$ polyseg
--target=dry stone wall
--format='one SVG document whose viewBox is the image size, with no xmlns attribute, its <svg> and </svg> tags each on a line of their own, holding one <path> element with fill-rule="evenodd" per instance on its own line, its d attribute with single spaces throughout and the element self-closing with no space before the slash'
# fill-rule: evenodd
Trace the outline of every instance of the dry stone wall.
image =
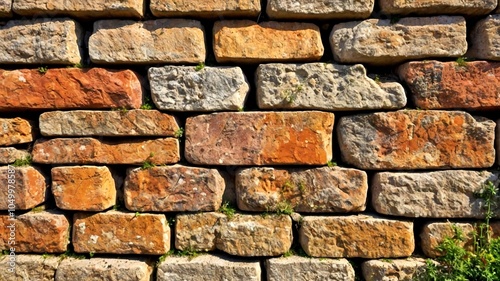
<svg viewBox="0 0 500 281">
<path fill-rule="evenodd" d="M 444 1 L 362 0 L 230 0 L 196 1 L 150 0 L 65 1 L 0 0 L 0 252 L 0 280 L 97 280 L 149 281 L 184 280 L 284 281 L 293 280 L 413 280 L 425 266 L 425 259 L 443 255 L 435 249 L 458 226 L 466 235 L 474 230 L 474 223 L 485 217 L 484 201 L 476 196 L 488 180 L 500 184 L 500 8 L 497 0 Z M 494 237 L 500 235 L 500 209 L 495 209 L 491 225 Z"/>
</svg>

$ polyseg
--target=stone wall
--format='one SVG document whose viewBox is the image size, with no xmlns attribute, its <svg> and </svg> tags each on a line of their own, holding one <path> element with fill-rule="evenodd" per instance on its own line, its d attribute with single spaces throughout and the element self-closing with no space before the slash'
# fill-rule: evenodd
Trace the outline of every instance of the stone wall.
<svg viewBox="0 0 500 281">
<path fill-rule="evenodd" d="M 0 251 L 0 280 L 159 280 L 411 280 L 425 264 L 424 259 L 441 255 L 435 248 L 443 238 L 452 234 L 453 221 L 466 232 L 472 231 L 474 222 L 484 217 L 483 201 L 475 195 L 487 181 L 499 180 L 500 147 L 500 13 L 497 0 L 441 1 L 365 0 L 270 0 L 210 1 L 136 0 L 54 1 L 0 0 Z M 493 220 L 494 233 L 500 233 L 500 222 Z"/>
</svg>

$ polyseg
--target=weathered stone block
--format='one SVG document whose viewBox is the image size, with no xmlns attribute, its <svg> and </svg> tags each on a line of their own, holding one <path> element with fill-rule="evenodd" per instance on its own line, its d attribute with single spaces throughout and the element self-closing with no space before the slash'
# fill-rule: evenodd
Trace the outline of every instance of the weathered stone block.
<svg viewBox="0 0 500 281">
<path fill-rule="evenodd" d="M 0 0 L 0 18 L 10 18 L 12 15 L 12 0 Z"/>
<path fill-rule="evenodd" d="M 500 39 L 500 14 L 494 14 L 496 15 L 491 15 L 486 18 L 481 20 L 476 24 L 471 33 L 471 41 L 472 45 L 467 54 L 467 56 L 478 59 L 483 59 L 499 61 L 500 59 L 500 47 L 498 43 Z"/>
<path fill-rule="evenodd" d="M 58 208 L 65 210 L 98 211 L 102 211 L 108 209 L 116 204 L 116 195 L 117 193 L 114 180 L 111 173 L 107 167 L 85 166 L 68 167 L 53 167 L 51 171 L 52 179 L 52 191 Z"/>
<path fill-rule="evenodd" d="M 331 142 L 334 118 L 334 114 L 322 112 L 309 111 L 307 112 L 253 112 L 219 113 L 188 118 L 186 122 L 186 137 L 185 156 L 189 163 L 207 165 L 257 165 L 290 164 L 320 165 L 324 164 L 332 158 L 332 146 Z"/>
<path fill-rule="evenodd" d="M 250 257 L 261 256 L 275 256 L 282 255 L 290 249 L 293 240 L 292 233 L 292 221 L 289 215 L 271 215 L 264 217 L 260 215 L 246 215 L 238 214 L 221 222 L 219 229 L 216 233 L 216 248 L 229 254 L 233 255 Z"/>
<path fill-rule="evenodd" d="M 213 30 L 214 36 L 213 46 L 216 60 L 220 63 L 260 63 L 267 62 L 318 61 L 322 56 L 324 51 L 319 28 L 315 25 L 310 23 L 270 22 L 257 23 L 249 20 L 234 20 L 232 21 L 221 21 L 215 22 Z"/>
<path fill-rule="evenodd" d="M 240 67 L 205 67 L 201 69 L 188 66 L 167 66 L 159 68 L 151 67 L 148 72 L 151 89 L 152 98 L 157 108 L 161 110 L 182 111 L 224 111 L 231 110 L 236 111 L 242 109 L 250 88 L 246 78 Z"/>
<path fill-rule="evenodd" d="M 472 234 L 475 230 L 473 224 L 469 223 L 449 223 L 451 222 L 441 223 L 434 222 L 425 224 L 421 233 L 420 232 L 421 244 L 422 250 L 427 257 L 435 258 L 444 254 L 435 248 L 442 243 L 446 237 L 450 238 L 454 237 L 455 233 L 455 228 L 462 232 L 463 236 L 466 240 L 459 242 L 459 246 L 463 247 L 469 250 L 472 250 L 473 242 L 472 238 Z"/>
<path fill-rule="evenodd" d="M 0 168 L 0 182 L 2 183 L 0 186 L 0 210 L 28 210 L 44 202 L 46 198 L 46 180 L 43 174 L 38 170 L 32 167 L 21 167 L 5 166 Z"/>
<path fill-rule="evenodd" d="M 167 257 L 164 262 L 159 264 L 157 274 L 157 281 L 187 281 L 210 280 L 245 281 L 261 281 L 261 270 L 259 261 L 238 260 L 230 257 L 215 255 L 204 254 L 194 258 L 184 257 Z"/>
<path fill-rule="evenodd" d="M 0 250 L 5 250 L 10 249 L 12 240 L 9 240 L 9 236 L 15 239 L 15 253 L 64 253 L 67 249 L 70 235 L 69 231 L 70 227 L 68 219 L 62 214 L 45 211 L 37 212 L 32 211 L 27 213 L 17 216 L 15 220 L 11 220 L 8 215 L 0 215 Z M 16 231 L 13 237 L 12 231 Z"/>
<path fill-rule="evenodd" d="M 379 3 L 382 14 L 409 15 L 407 14 L 418 15 L 422 15 L 451 14 L 476 15 L 484 15 L 489 13 L 494 10 L 498 3 L 497 0 L 470 0 L 466 1 L 456 0 L 430 0 L 416 1 L 394 0 L 381 0 Z"/>
<path fill-rule="evenodd" d="M 375 174 L 371 187 L 372 197 L 372 205 L 378 213 L 390 215 L 410 217 L 455 218 L 481 218 L 485 217 L 484 201 L 476 195 L 484 189 L 486 181 L 497 181 L 499 174 L 483 171 L 448 170 L 444 171 L 421 173 L 394 173 L 384 172 Z M 500 216 L 500 210 L 496 210 L 496 216 Z"/>
<path fill-rule="evenodd" d="M 98 258 L 86 259 L 82 260 L 70 258 L 62 261 L 57 270 L 55 281 L 78 280 L 96 281 L 107 280 L 134 281 L 148 281 L 152 280 L 153 267 L 144 261 L 135 259 Z"/>
<path fill-rule="evenodd" d="M 60 262 L 60 258 L 59 257 L 36 255 L 26 255 L 17 255 L 12 259 L 15 259 L 15 272 L 10 272 L 9 269 L 11 268 L 9 255 L 1 258 L 0 259 L 0 267 L 5 270 L 0 271 L 0 280 L 7 281 L 32 280 L 43 281 L 54 281 L 55 274 Z"/>
<path fill-rule="evenodd" d="M 298 281 L 322 280 L 339 281 L 355 281 L 355 273 L 353 268 L 347 259 L 326 259 L 322 260 L 296 256 L 286 257 L 268 259 L 266 263 L 267 281 L 287 281 L 291 280 Z"/>
<path fill-rule="evenodd" d="M 376 65 L 383 65 L 396 64 L 408 60 L 443 57 L 458 57 L 463 55 L 467 52 L 466 29 L 466 20 L 460 16 L 440 16 L 438 17 L 422 17 L 404 18 L 393 24 L 387 19 L 370 19 L 363 21 L 342 23 L 335 25 L 330 35 L 330 40 L 335 60 L 344 63 L 366 63 Z"/>
<path fill-rule="evenodd" d="M 365 210 L 368 187 L 368 181 L 366 172 L 354 169 L 321 167 L 323 168 L 301 169 L 250 168 L 238 172 L 236 178 L 236 186 L 238 205 L 239 209 L 247 211 L 265 211 L 274 212 L 285 206 L 289 206 L 297 212 L 359 212 Z"/>
<path fill-rule="evenodd" d="M 417 278 L 425 271 L 426 265 L 425 259 L 417 258 L 404 259 L 406 260 L 398 259 L 388 261 L 384 260 L 371 260 L 363 262 L 361 267 L 362 267 L 363 276 L 366 281 L 388 281 L 392 280 L 397 281 L 404 281 L 419 280 Z"/>
<path fill-rule="evenodd" d="M 33 150 L 33 162 L 47 164 L 124 164 L 141 165 L 147 161 L 155 165 L 175 163 L 180 160 L 179 150 L 179 143 L 177 139 L 173 138 L 169 138 L 128 142 L 108 142 L 102 141 L 92 138 L 58 138 L 49 140 L 39 139 L 35 144 Z"/>
<path fill-rule="evenodd" d="M 199 21 L 180 19 L 160 19 L 142 22 L 138 22 L 126 20 L 105 20 L 94 22 L 94 31 L 89 40 L 89 52 L 91 61 L 95 63 L 106 64 L 139 64 L 170 63 L 195 63 L 204 62 L 206 53 L 205 48 L 204 29 Z"/>
<path fill-rule="evenodd" d="M 73 221 L 73 227 L 72 242 L 75 252 L 82 253 L 90 253 L 131 254 L 154 255 L 162 255 L 169 251 L 170 247 L 170 228 L 164 214 L 141 214 L 127 213 L 115 211 L 107 211 L 109 212 L 92 214 L 86 213 L 75 213 Z"/>
<path fill-rule="evenodd" d="M 132 211 L 149 211 L 164 212 L 175 211 L 179 212 L 184 211 L 213 211 L 218 210 L 221 204 L 225 187 L 225 183 L 219 172 L 215 169 L 199 168 L 176 165 L 174 166 L 155 167 L 147 169 L 136 168 L 128 170 L 124 186 L 124 199 L 126 208 Z"/>
<path fill-rule="evenodd" d="M 500 97 L 497 92 L 500 92 L 500 63 L 481 61 L 466 62 L 463 66 L 453 62 L 424 61 L 422 62 L 410 62 L 399 67 L 398 71 L 400 78 L 406 82 L 412 92 L 412 96 L 416 106 L 423 109 L 439 109 L 458 108 L 469 109 L 484 110 L 500 109 Z"/>
<path fill-rule="evenodd" d="M 467 113 L 458 111 L 432 111 L 405 110 L 401 111 L 350 116 L 341 118 L 338 125 L 338 137 L 343 160 L 362 169 L 397 169 L 401 170 L 449 168 L 478 168 L 491 167 L 495 160 L 494 138 L 495 122 L 484 118 L 474 118 Z"/>
<path fill-rule="evenodd" d="M 26 143 L 33 141 L 33 135 L 32 128 L 29 121 L 22 118 L 17 117 L 15 118 L 0 118 L 0 146 L 5 146 Z"/>
<path fill-rule="evenodd" d="M 193 17 L 208 18 L 212 19 L 216 18 L 235 17 L 257 17 L 261 10 L 260 0 L 219 0 L 211 1 L 171 0 L 151 0 L 150 8 L 153 15 L 157 17 Z"/>
<path fill-rule="evenodd" d="M 497 164 L 499 164 L 500 166 L 500 118 L 497 122 L 496 129 L 496 142 L 497 160 Z"/>
<path fill-rule="evenodd" d="M 30 157 L 30 153 L 25 150 L 20 150 L 13 147 L 0 147 L 0 164 L 9 164 L 13 163 L 18 159 L 24 159 L 28 157 Z"/>
<path fill-rule="evenodd" d="M 7 70 L 0 70 L 0 111 L 55 109 L 98 109 L 121 108 L 139 108 L 142 103 L 142 90 L 139 78 L 135 73 L 129 70 L 117 70 L 113 71 L 100 68 L 85 69 L 71 68 L 64 68 L 60 69 L 48 69 L 44 74 L 35 69 Z"/>
<path fill-rule="evenodd" d="M 46 17 L 58 16 L 62 15 L 85 19 L 94 18 L 104 18 L 108 17 L 123 18 L 141 18 L 144 14 L 144 4 L 142 0 L 102 0 L 84 1 L 72 0 L 68 1 L 50 0 L 14 0 L 12 9 L 17 14 L 30 17 L 36 16 L 40 17 L 41 14 Z"/>
<path fill-rule="evenodd" d="M 220 213 L 212 212 L 204 212 L 196 214 L 181 214 L 176 216 L 175 233 L 175 248 L 179 250 L 206 251 L 211 251 L 216 249 L 215 243 L 216 239 L 216 233 L 220 226 L 220 222 L 225 220 L 226 216 Z"/>
<path fill-rule="evenodd" d="M 39 120 L 39 126 L 42 135 L 47 136 L 169 136 L 173 137 L 179 128 L 178 124 L 173 116 L 154 110 L 122 110 L 118 111 L 60 111 L 46 112 L 41 114 Z"/>
<path fill-rule="evenodd" d="M 310 63 L 308 64 L 261 64 L 257 69 L 256 75 L 257 87 L 257 96 L 259 108 L 264 109 L 314 109 L 334 111 L 355 110 L 390 109 L 397 109 L 406 106 L 406 97 L 404 89 L 400 84 L 395 82 L 387 83 L 378 83 L 367 77 L 365 68 L 361 65 L 346 65 L 319 63 Z"/>
<path fill-rule="evenodd" d="M 304 19 L 313 20 L 330 20 L 339 19 L 343 20 L 350 19 L 361 19 L 368 18 L 372 12 L 374 7 L 374 0 L 359 1 L 353 0 L 312 0 L 298 1 L 300 2 L 289 0 L 270 0 L 268 2 L 266 12 L 271 19 L 285 19 L 300 20 Z"/>
<path fill-rule="evenodd" d="M 83 39 L 83 31 L 78 23 L 70 19 L 60 18 L 62 19 L 55 18 L 51 19 L 21 20 L 10 20 L 7 24 L 0 27 L 0 64 L 59 64 L 70 65 L 80 63 L 81 59 L 81 47 Z"/>
<path fill-rule="evenodd" d="M 331 216 L 307 216 L 303 218 L 299 232 L 300 243 L 305 252 L 309 255 L 314 257 L 351 258 L 357 257 L 364 258 L 387 258 L 406 257 L 411 255 L 415 247 L 415 243 L 413 233 L 413 223 L 408 221 L 393 220 L 385 219 L 367 215 L 356 215 L 352 216 L 339 217 Z"/>
</svg>

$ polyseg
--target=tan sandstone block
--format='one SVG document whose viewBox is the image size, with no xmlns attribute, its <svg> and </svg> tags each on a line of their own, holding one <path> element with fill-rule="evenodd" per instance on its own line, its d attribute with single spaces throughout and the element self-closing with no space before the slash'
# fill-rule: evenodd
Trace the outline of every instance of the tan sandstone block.
<svg viewBox="0 0 500 281">
<path fill-rule="evenodd" d="M 6 146 L 18 144 L 27 143 L 33 141 L 33 135 L 32 128 L 28 120 L 21 118 L 17 117 L 15 118 L 0 118 L 0 146 Z"/>
<path fill-rule="evenodd" d="M 181 0 L 151 0 L 150 7 L 152 14 L 157 17 L 189 17 L 212 18 L 210 19 L 229 17 L 255 17 L 261 12 L 261 5 L 259 0 L 221 0 L 203 1 Z"/>
<path fill-rule="evenodd" d="M 418 280 L 419 275 L 424 272 L 426 267 L 426 263 L 425 259 L 417 258 L 407 258 L 409 259 L 381 260 L 371 260 L 363 262 L 361 267 L 362 267 L 363 276 L 366 281 L 405 281 Z"/>
<path fill-rule="evenodd" d="M 268 2 L 266 11 L 271 19 L 286 19 L 299 20 L 303 19 L 314 20 L 338 20 L 359 19 L 368 18 L 373 11 L 375 0 L 369 0 L 362 1 L 352 0 L 303 0 L 299 1 L 289 0 L 269 0 Z"/>
<path fill-rule="evenodd" d="M 294 256 L 290 257 L 284 257 L 268 259 L 266 263 L 267 281 L 287 281 L 291 280 L 298 281 L 322 280 L 337 281 L 355 281 L 355 271 L 347 259 L 315 259 L 306 257 Z"/>
<path fill-rule="evenodd" d="M 0 0 L 0 18 L 10 18 L 12 15 L 12 0 Z"/>
<path fill-rule="evenodd" d="M 498 3 L 497 0 L 469 0 L 465 1 L 457 0 L 420 0 L 416 1 L 396 0 L 380 0 L 379 4 L 381 8 L 381 12 L 384 14 L 409 15 L 407 14 L 418 15 L 454 14 L 473 15 L 477 16 L 487 14 L 494 10 Z"/>
<path fill-rule="evenodd" d="M 148 281 L 152 280 L 153 266 L 142 260 L 127 258 L 128 259 L 110 258 L 94 258 L 81 260 L 69 258 L 62 261 L 57 269 L 57 272 L 55 276 L 55 281 L 79 280 L 92 281 L 112 280 L 129 281 Z"/>
<path fill-rule="evenodd" d="M 46 188 L 47 184 L 44 176 L 38 169 L 28 166 L 21 167 L 5 166 L 0 168 L 0 191 L 0 210 L 28 210 L 44 202 L 46 198 Z"/>
<path fill-rule="evenodd" d="M 224 214 L 213 212 L 203 212 L 196 214 L 181 214 L 176 216 L 175 231 L 175 248 L 179 250 L 204 251 L 212 251 L 216 249 L 215 240 L 216 242 L 216 233 L 220 227 L 220 223 L 227 218 Z"/>
<path fill-rule="evenodd" d="M 482 59 L 500 61 L 500 47 L 498 43 L 500 39 L 500 14 L 494 14 L 496 15 L 491 15 L 486 18 L 479 21 L 474 27 L 471 33 L 471 39 L 472 45 L 467 54 L 467 56 L 478 59 Z"/>
<path fill-rule="evenodd" d="M 60 258 L 55 256 L 29 255 L 22 254 L 13 257 L 15 265 L 15 272 L 10 272 L 11 265 L 10 256 L 0 257 L 0 268 L 5 269 L 0 271 L 0 280 L 7 281 L 35 280 L 38 281 L 54 281 L 54 277 L 57 269 L 60 263 Z"/>
</svg>

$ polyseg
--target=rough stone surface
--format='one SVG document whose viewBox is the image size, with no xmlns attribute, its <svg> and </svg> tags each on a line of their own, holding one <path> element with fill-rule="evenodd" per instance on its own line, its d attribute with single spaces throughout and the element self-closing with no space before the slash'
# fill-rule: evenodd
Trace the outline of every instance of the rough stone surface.
<svg viewBox="0 0 500 281">
<path fill-rule="evenodd" d="M 30 156 L 30 153 L 25 150 L 20 150 L 13 147 L 0 147 L 0 164 L 10 164 L 15 162 L 15 160 L 20 159 L 24 159 Z"/>
<path fill-rule="evenodd" d="M 489 180 L 493 182 L 497 180 L 499 175 L 484 171 L 448 170 L 435 172 L 419 173 L 394 173 L 386 172 L 378 173 L 374 176 L 371 187 L 372 199 L 372 205 L 378 213 L 390 215 L 410 217 L 453 218 L 483 218 L 485 214 L 483 200 L 478 198 L 476 194 L 484 189 L 485 182 Z M 496 215 L 500 217 L 500 209 L 496 211 Z"/>
<path fill-rule="evenodd" d="M 26 20 L 15 20 L 9 21 L 6 25 L 0 26 L 0 64 L 57 64 L 72 65 L 81 62 L 81 52 L 80 48 L 83 43 L 83 31 L 78 23 L 70 19 L 64 18 L 60 19 L 56 18 L 49 19 Z"/>
<path fill-rule="evenodd" d="M 254 256 L 275 256 L 282 255 L 290 249 L 293 240 L 292 233 L 292 221 L 289 215 L 271 215 L 264 217 L 260 215 L 246 215 L 238 214 L 221 223 L 219 230 L 216 234 L 216 248 L 229 254 L 233 255 L 249 257 Z"/>
<path fill-rule="evenodd" d="M 115 182 L 110 171 L 107 167 L 85 166 L 66 167 L 55 167 L 51 169 L 52 181 L 52 191 L 58 208 L 65 210 L 98 211 L 103 211 L 115 205 L 116 201 L 116 192 Z"/>
<path fill-rule="evenodd" d="M 481 20 L 476 24 L 471 33 L 471 39 L 472 45 L 467 54 L 470 57 L 478 59 L 483 59 L 499 61 L 500 59 L 500 46 L 498 43 L 500 40 L 500 14 L 494 14 L 496 15 L 491 15 L 486 18 Z"/>
<path fill-rule="evenodd" d="M 454 62 L 424 61 L 422 62 L 410 62 L 403 65 L 398 69 L 399 76 L 409 87 L 412 93 L 412 97 L 416 106 L 423 109 L 447 109 L 452 108 L 475 109 L 500 109 L 500 72 L 500 63 L 481 61 L 466 62 L 465 65 L 460 65 Z"/>
<path fill-rule="evenodd" d="M 150 64 L 159 63 L 198 63 L 204 61 L 206 53 L 205 46 L 204 31 L 203 27 L 199 21 L 183 19 L 160 19 L 140 22 L 125 20 L 105 20 L 94 22 L 94 33 L 90 36 L 89 43 L 89 52 L 91 61 L 95 63 L 106 64 L 142 64 L 146 63 Z"/>
<path fill-rule="evenodd" d="M 216 239 L 216 233 L 220 226 L 220 222 L 224 220 L 226 216 L 220 213 L 212 212 L 204 212 L 196 214 L 181 214 L 176 216 L 175 233 L 175 248 L 179 250 L 204 251 L 212 251 L 216 249 L 215 243 Z"/>
<path fill-rule="evenodd" d="M 27 143 L 33 141 L 33 137 L 32 128 L 29 121 L 22 118 L 17 117 L 15 118 L 0 118 L 0 146 L 6 146 L 18 144 Z"/>
<path fill-rule="evenodd" d="M 238 172 L 236 178 L 236 186 L 238 205 L 238 209 L 249 211 L 277 211 L 285 204 L 291 207 L 297 212 L 359 212 L 365 210 L 368 187 L 368 181 L 366 172 L 354 169 L 321 167 L 323 168 L 301 169 L 248 168 Z"/>
<path fill-rule="evenodd" d="M 7 281 L 16 281 L 25 280 L 29 281 L 33 280 L 40 281 L 54 281 L 55 274 L 60 262 L 59 257 L 44 257 L 40 255 L 16 255 L 15 260 L 15 274 L 7 270 L 10 268 L 10 260 L 9 256 L 0 258 L 0 268 L 4 269 L 0 273 L 0 280 Z"/>
<path fill-rule="evenodd" d="M 43 174 L 38 170 L 29 166 L 19 167 L 5 166 L 0 168 L 0 182 L 2 183 L 0 186 L 0 210 L 6 210 L 10 209 L 21 210 L 28 210 L 44 202 L 46 198 L 46 180 Z M 13 199 L 15 208 L 9 207 L 12 202 Z"/>
<path fill-rule="evenodd" d="M 473 244 L 472 238 L 472 234 L 474 230 L 473 224 L 469 223 L 451 223 L 447 222 L 445 223 L 429 223 L 424 226 L 422 231 L 420 234 L 421 244 L 422 250 L 427 257 L 436 258 L 434 257 L 442 256 L 443 253 L 437 250 L 436 251 L 436 247 L 443 242 L 446 237 L 453 237 L 455 232 L 453 228 L 457 228 L 461 230 L 465 238 L 465 241 L 459 242 L 459 245 L 469 250 L 472 250 Z"/>
<path fill-rule="evenodd" d="M 391 24 L 389 19 L 370 19 L 363 21 L 342 23 L 335 25 L 330 36 L 330 40 L 335 60 L 344 63 L 364 63 L 380 65 L 396 64 L 408 60 L 443 57 L 458 57 L 463 55 L 467 52 L 466 29 L 466 23 L 464 18 L 460 16 L 441 16 L 437 17 L 425 17 L 403 18 L 396 23 Z"/>
<path fill-rule="evenodd" d="M 157 108 L 161 110 L 180 111 L 220 111 L 231 110 L 236 111 L 243 108 L 248 93 L 250 88 L 246 78 L 241 68 L 237 67 L 205 67 L 199 71 L 196 67 L 183 66 L 167 66 L 158 68 L 153 67 L 149 69 L 148 73 L 151 89 L 152 98 Z"/>
<path fill-rule="evenodd" d="M 352 216 L 339 217 L 329 216 L 315 216 L 303 217 L 299 233 L 300 244 L 307 254 L 314 257 L 351 258 L 357 257 L 364 258 L 387 258 L 406 257 L 411 255 L 415 247 L 415 243 L 413 233 L 413 223 L 408 221 L 385 219 L 367 215 L 356 215 Z"/>
<path fill-rule="evenodd" d="M 179 128 L 178 124 L 173 116 L 154 110 L 133 110 L 129 111 L 122 110 L 118 111 L 60 111 L 46 112 L 41 114 L 39 120 L 40 133 L 45 136 L 169 136 L 173 137 Z"/>
<path fill-rule="evenodd" d="M 213 30 L 214 36 L 213 46 L 216 60 L 220 63 L 258 63 L 267 62 L 318 61 L 322 56 L 324 52 L 324 48 L 321 39 L 321 35 L 318 26 L 310 23 L 272 22 L 265 22 L 258 24 L 256 22 L 247 20 L 220 21 L 215 22 Z"/>
<path fill-rule="evenodd" d="M 36 69 L 6 70 L 0 70 L 0 110 L 25 110 L 48 109 L 85 109 L 138 108 L 142 105 L 142 92 L 141 85 L 138 75 L 129 70 L 108 70 L 100 68 L 85 69 L 71 68 L 60 68 L 58 69 L 49 69 L 43 74 Z"/>
<path fill-rule="evenodd" d="M 253 112 L 219 113 L 188 118 L 186 122 L 186 136 L 185 157 L 190 163 L 212 165 L 257 165 L 290 164 L 323 165 L 332 158 L 332 135 L 334 115 L 330 113 L 311 111 L 306 112 Z"/>
<path fill-rule="evenodd" d="M 500 166 L 500 118 L 497 122 L 496 129 L 496 142 L 497 160 L 497 164 L 499 164 Z"/>
<path fill-rule="evenodd" d="M 425 259 L 419 258 L 410 258 L 408 259 L 397 259 L 388 261 L 382 260 L 371 260 L 363 262 L 361 266 L 362 268 L 363 276 L 366 281 L 408 281 L 417 280 L 415 278 L 425 271 L 426 263 Z"/>
<path fill-rule="evenodd" d="M 12 15 L 12 0 L 0 0 L 0 18 L 10 18 Z"/>
<path fill-rule="evenodd" d="M 423 0 L 417 1 L 395 0 L 380 0 L 379 4 L 382 12 L 384 14 L 409 15 L 407 14 L 418 15 L 454 14 L 473 15 L 484 15 L 489 13 L 494 10 L 498 3 L 497 0 L 469 0 L 465 1 L 459 0 Z"/>
<path fill-rule="evenodd" d="M 373 10 L 374 6 L 374 0 L 359 1 L 355 0 L 305 0 L 301 1 L 285 0 L 269 0 L 268 2 L 266 11 L 271 19 L 285 19 L 300 20 L 304 19 L 315 20 L 319 19 L 324 20 L 330 20 L 337 19 L 341 20 L 354 19 L 361 19 L 368 18 Z"/>
<path fill-rule="evenodd" d="M 33 150 L 33 162 L 45 164 L 124 164 L 141 165 L 146 161 L 158 165 L 178 162 L 180 158 L 179 153 L 179 143 L 177 139 L 173 138 L 169 138 L 149 140 L 141 140 L 125 142 L 106 142 L 91 138 L 59 138 L 50 140 L 40 139 L 35 143 Z"/>
<path fill-rule="evenodd" d="M 70 235 L 69 230 L 70 225 L 68 219 L 62 214 L 45 211 L 39 212 L 33 211 L 17 216 L 14 223 L 7 215 L 0 215 L 0 250 L 5 250 L 10 248 L 8 237 L 10 236 L 10 229 L 6 227 L 15 224 L 15 245 L 16 253 L 64 253 L 67 249 Z"/>
<path fill-rule="evenodd" d="M 68 16 L 85 19 L 94 18 L 116 17 L 119 18 L 141 18 L 144 14 L 144 5 L 142 0 L 102 0 L 84 1 L 72 0 L 68 1 L 48 0 L 14 0 L 12 8 L 15 13 L 24 16 L 30 16 L 28 17 L 44 15 L 44 17 L 59 16 Z"/>
<path fill-rule="evenodd" d="M 146 261 L 131 259 L 99 258 L 86 259 L 82 260 L 70 258 L 62 261 L 57 270 L 55 281 L 78 280 L 94 281 L 109 280 L 132 281 L 148 281 L 152 280 L 153 267 L 145 262 Z"/>
<path fill-rule="evenodd" d="M 355 273 L 353 268 L 347 259 L 323 259 L 325 260 L 307 258 L 307 257 L 292 256 L 290 257 L 273 258 L 266 261 L 266 265 L 267 281 L 287 281 L 291 280 L 298 281 L 308 281 L 312 280 L 323 281 L 355 281 Z"/>
<path fill-rule="evenodd" d="M 199 168 L 177 165 L 173 166 L 155 167 L 147 169 L 138 168 L 129 170 L 125 181 L 124 190 L 125 205 L 127 209 L 134 211 L 154 211 L 158 212 L 179 211 L 213 211 L 218 210 L 221 204 L 225 187 L 224 179 L 216 169 Z"/>
<path fill-rule="evenodd" d="M 164 214 L 141 214 L 127 213 L 116 211 L 107 211 L 109 212 L 92 214 L 86 213 L 75 213 L 73 220 L 73 227 L 72 242 L 75 252 L 80 253 L 99 253 L 122 254 L 163 255 L 170 250 L 170 229 Z"/>
<path fill-rule="evenodd" d="M 230 257 L 214 255 L 204 254 L 194 258 L 182 257 L 167 257 L 164 262 L 159 264 L 157 274 L 157 281 L 187 281 L 210 280 L 245 281 L 261 281 L 261 269 L 258 261 L 238 260 Z"/>
<path fill-rule="evenodd" d="M 402 170 L 444 168 L 476 168 L 491 167 L 495 162 L 494 135 L 495 122 L 484 118 L 474 118 L 467 113 L 458 111 L 432 111 L 404 110 L 393 112 L 348 116 L 340 119 L 337 133 L 343 160 L 361 169 L 398 169 Z"/>
<path fill-rule="evenodd" d="M 385 83 L 378 83 L 367 77 L 365 68 L 361 65 L 346 65 L 319 63 L 311 63 L 307 64 L 261 64 L 256 71 L 257 91 L 257 96 L 259 108 L 264 109 L 316 109 L 333 111 L 356 110 L 389 109 L 397 109 L 406 106 L 406 97 L 404 89 L 400 84 L 395 82 Z"/>
<path fill-rule="evenodd" d="M 150 8 L 153 15 L 157 17 L 194 17 L 209 18 L 242 17 L 255 17 L 260 13 L 261 9 L 260 0 L 222 0 L 206 1 L 176 0 L 151 0 Z"/>
</svg>

